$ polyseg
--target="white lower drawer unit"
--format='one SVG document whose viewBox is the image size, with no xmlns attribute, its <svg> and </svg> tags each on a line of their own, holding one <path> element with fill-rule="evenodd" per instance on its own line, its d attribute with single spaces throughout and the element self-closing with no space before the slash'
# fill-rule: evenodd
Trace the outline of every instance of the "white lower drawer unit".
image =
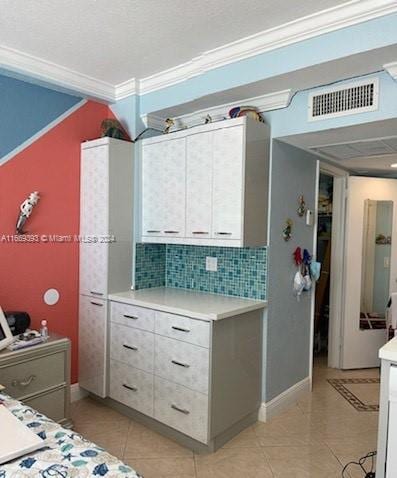
<svg viewBox="0 0 397 478">
<path fill-rule="evenodd" d="M 153 416 L 153 375 L 120 362 L 116 360 L 110 360 L 110 397 L 127 406 L 133 408 L 146 415 Z"/>
<path fill-rule="evenodd" d="M 111 326 L 111 337 L 110 356 L 111 358 L 148 372 L 153 372 L 154 352 L 154 337 L 153 333 L 112 323 Z"/>
<path fill-rule="evenodd" d="M 170 381 L 183 385 L 193 390 L 208 394 L 209 366 L 209 351 L 208 349 L 165 337 L 160 336 L 156 336 L 155 341 L 155 374 Z"/>
<path fill-rule="evenodd" d="M 155 311 L 150 309 L 145 308 L 127 304 L 112 302 L 111 305 L 111 322 L 118 323 L 122 325 L 128 326 L 149 331 L 154 331 L 154 321 Z"/>
<path fill-rule="evenodd" d="M 207 443 L 208 439 L 208 395 L 193 391 L 185 387 L 170 382 L 155 376 L 155 384 L 154 417 L 158 420 L 183 433 L 203 443 Z"/>
<path fill-rule="evenodd" d="M 161 335 L 165 336 L 208 348 L 210 343 L 210 323 L 200 320 L 193 319 L 178 315 L 167 313 L 157 311 L 155 317 L 155 333 Z"/>
</svg>

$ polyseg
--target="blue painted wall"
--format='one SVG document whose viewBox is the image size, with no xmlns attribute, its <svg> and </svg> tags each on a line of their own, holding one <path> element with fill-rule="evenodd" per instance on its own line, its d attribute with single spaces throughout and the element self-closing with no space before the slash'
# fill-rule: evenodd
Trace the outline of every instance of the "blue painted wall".
<svg viewBox="0 0 397 478">
<path fill-rule="evenodd" d="M 6 76 L 0 75 L 0 116 L 1 120 L 0 137 L 0 158 L 9 153 L 79 102 L 81 98 L 62 93 L 46 88 L 15 79 Z"/>
</svg>

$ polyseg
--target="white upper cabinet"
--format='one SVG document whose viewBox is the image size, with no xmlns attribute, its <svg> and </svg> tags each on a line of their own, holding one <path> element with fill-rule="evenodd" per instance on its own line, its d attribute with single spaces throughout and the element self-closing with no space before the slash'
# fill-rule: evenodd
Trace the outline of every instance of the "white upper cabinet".
<svg viewBox="0 0 397 478">
<path fill-rule="evenodd" d="M 206 132 L 199 134 L 193 134 L 187 137 L 186 150 L 186 237 L 199 239 L 210 238 L 212 231 L 212 178 L 213 174 L 212 170 L 213 160 L 213 132 Z"/>
<path fill-rule="evenodd" d="M 102 138 L 83 143 L 81 149 L 80 220 L 80 293 L 96 297 L 106 298 L 107 294 L 121 289 L 130 287 L 131 282 L 132 246 L 132 223 L 133 147 L 131 143 L 110 138 Z"/>
<path fill-rule="evenodd" d="M 143 200 L 142 209 L 142 241 L 147 242 L 173 243 L 205 245 L 233 246 L 237 247 L 266 245 L 267 238 L 269 141 L 269 129 L 267 125 L 245 117 L 204 125 L 163 136 L 143 140 L 142 169 Z"/>
</svg>

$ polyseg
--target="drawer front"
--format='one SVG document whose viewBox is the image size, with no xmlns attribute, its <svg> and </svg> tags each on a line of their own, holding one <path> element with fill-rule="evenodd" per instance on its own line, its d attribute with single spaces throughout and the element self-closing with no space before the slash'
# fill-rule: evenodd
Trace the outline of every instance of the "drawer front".
<svg viewBox="0 0 397 478">
<path fill-rule="evenodd" d="M 111 358 L 148 372 L 153 372 L 154 358 L 154 333 L 132 328 L 113 323 L 111 325 L 111 341 L 110 354 Z"/>
<path fill-rule="evenodd" d="M 155 341 L 155 374 L 166 379 L 203 393 L 208 393 L 209 361 L 209 351 L 208 349 L 165 337 L 160 336 L 156 336 Z"/>
<path fill-rule="evenodd" d="M 139 411 L 149 416 L 153 417 L 153 375 L 147 373 L 115 360 L 110 360 L 110 397 L 113 399 Z"/>
<path fill-rule="evenodd" d="M 45 390 L 51 387 L 62 385 L 65 383 L 65 354 L 61 352 L 41 357 L 12 365 L 0 366 L 0 383 L 5 386 L 7 393 L 14 398 L 19 399 Z"/>
<path fill-rule="evenodd" d="M 65 389 L 63 388 L 23 401 L 28 405 L 43 414 L 50 418 L 56 422 L 59 422 L 65 419 Z"/>
<path fill-rule="evenodd" d="M 203 443 L 208 443 L 208 396 L 188 389 L 180 385 L 169 382 L 158 377 L 155 377 L 154 408 L 154 417 L 161 422 Z"/>
<path fill-rule="evenodd" d="M 210 334 L 210 323 L 204 321 L 193 319 L 187 317 L 156 311 L 155 328 L 156 333 L 162 335 L 172 338 L 204 347 L 209 348 Z"/>
<path fill-rule="evenodd" d="M 111 321 L 115 323 L 140 329 L 150 331 L 154 331 L 154 318 L 155 314 L 154 310 L 148 309 L 127 304 L 124 304 L 116 302 L 111 302 Z"/>
</svg>

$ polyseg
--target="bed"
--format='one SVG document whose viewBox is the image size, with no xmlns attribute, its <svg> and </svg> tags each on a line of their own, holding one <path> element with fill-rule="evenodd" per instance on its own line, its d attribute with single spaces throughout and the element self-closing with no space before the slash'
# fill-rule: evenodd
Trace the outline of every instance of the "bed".
<svg viewBox="0 0 397 478">
<path fill-rule="evenodd" d="M 23 478 L 28 477 L 51 478 L 64 478 L 75 477 L 82 478 L 91 477 L 120 478 L 143 478 L 138 473 L 115 457 L 93 443 L 85 439 L 79 434 L 64 428 L 50 419 L 18 401 L 0 393 L 0 401 L 18 418 L 39 436 L 47 439 L 46 447 L 40 450 L 3 465 L 0 465 L 0 478 Z M 4 438 L 0 433 L 0 440 Z"/>
</svg>

